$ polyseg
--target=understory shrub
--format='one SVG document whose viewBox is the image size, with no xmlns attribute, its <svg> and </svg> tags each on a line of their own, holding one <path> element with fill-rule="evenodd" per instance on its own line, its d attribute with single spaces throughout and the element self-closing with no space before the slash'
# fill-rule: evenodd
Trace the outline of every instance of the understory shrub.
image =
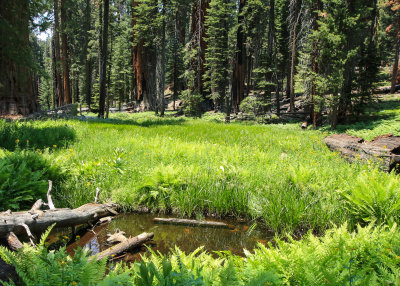
<svg viewBox="0 0 400 286">
<path fill-rule="evenodd" d="M 33 202 L 38 199 L 44 197 L 48 188 L 48 180 L 51 180 L 56 183 L 62 179 L 64 174 L 63 170 L 58 166 L 37 152 L 25 150 L 18 150 L 12 153 L 8 153 L 2 158 L 0 158 L 0 211 L 9 209 L 13 210 L 17 210 L 31 207 Z"/>
</svg>

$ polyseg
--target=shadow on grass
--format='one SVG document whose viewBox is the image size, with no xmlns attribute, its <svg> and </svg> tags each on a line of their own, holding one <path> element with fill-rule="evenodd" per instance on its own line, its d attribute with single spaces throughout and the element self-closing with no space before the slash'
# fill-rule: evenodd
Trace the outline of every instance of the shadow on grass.
<svg viewBox="0 0 400 286">
<path fill-rule="evenodd" d="M 0 121 L 0 147 L 12 151 L 14 151 L 17 147 L 21 149 L 30 148 L 37 148 L 41 149 L 49 147 L 64 147 L 70 142 L 74 141 L 76 137 L 76 133 L 74 129 L 65 125 L 55 124 L 55 126 L 51 126 L 49 122 L 35 122 L 35 124 L 29 123 L 12 122 Z"/>
<path fill-rule="evenodd" d="M 142 127 L 164 126 L 169 125 L 180 125 L 186 122 L 187 120 L 183 118 L 171 119 L 167 118 L 153 119 L 137 119 L 139 120 L 131 119 L 100 119 L 92 117 L 88 117 L 84 120 L 91 124 L 104 124 L 127 125 L 132 125 Z"/>
<path fill-rule="evenodd" d="M 400 101 L 394 100 L 385 101 L 371 105 L 366 113 L 357 117 L 352 118 L 346 122 L 341 123 L 343 124 L 338 125 L 335 131 L 339 133 L 344 132 L 348 130 L 353 130 L 358 131 L 368 129 L 366 130 L 371 130 L 383 124 L 384 121 L 392 121 L 400 116 L 400 111 L 396 113 L 396 110 L 400 110 Z"/>
</svg>

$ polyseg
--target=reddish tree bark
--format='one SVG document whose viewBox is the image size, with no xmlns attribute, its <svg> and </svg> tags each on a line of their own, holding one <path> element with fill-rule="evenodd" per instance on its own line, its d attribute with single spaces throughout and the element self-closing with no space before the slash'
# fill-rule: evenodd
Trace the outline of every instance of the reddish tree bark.
<svg viewBox="0 0 400 286">
<path fill-rule="evenodd" d="M 63 78 L 63 97 L 64 95 L 63 102 L 64 104 L 68 104 L 72 103 L 72 100 L 70 86 L 69 68 L 68 61 L 68 47 L 66 31 L 65 32 L 66 24 L 66 8 L 65 6 L 66 0 L 61 0 L 61 24 L 62 56 Z"/>
<path fill-rule="evenodd" d="M 195 72 L 195 80 L 191 89 L 192 91 L 200 93 L 204 95 L 203 84 L 203 75 L 205 71 L 205 52 L 206 48 L 205 35 L 205 19 L 209 5 L 209 0 L 196 0 L 193 5 L 192 11 L 191 24 L 191 32 L 190 30 L 192 44 L 191 42 L 192 49 L 197 49 L 197 57 L 192 59 L 191 63 L 191 67 Z"/>
<path fill-rule="evenodd" d="M 143 96 L 144 86 L 143 82 L 144 80 L 144 55 L 145 57 L 143 43 L 136 43 L 136 36 L 134 30 L 133 35 L 133 44 L 134 42 L 133 51 L 133 73 L 135 85 L 136 99 L 139 102 L 143 100 Z M 135 27 L 136 23 L 136 19 L 135 10 L 138 5 L 138 1 L 132 0 L 132 27 Z"/>
<path fill-rule="evenodd" d="M 22 0 L 20 1 L 0 1 L 0 18 L 6 22 L 10 26 L 0 25 L 0 62 L 0 115 L 10 114 L 15 115 L 20 114 L 25 115 L 37 111 L 38 107 L 37 99 L 33 91 L 32 76 L 30 67 L 31 63 L 29 39 L 29 0 Z M 13 33 L 8 30 L 11 25 Z"/>
<path fill-rule="evenodd" d="M 56 77 L 56 88 L 57 94 L 58 106 L 62 106 L 64 102 L 63 95 L 63 90 L 61 74 L 60 67 L 61 54 L 60 51 L 60 44 L 59 27 L 60 27 L 59 23 L 58 4 L 58 0 L 54 0 L 54 43 L 55 55 L 56 63 L 55 67 Z"/>
</svg>

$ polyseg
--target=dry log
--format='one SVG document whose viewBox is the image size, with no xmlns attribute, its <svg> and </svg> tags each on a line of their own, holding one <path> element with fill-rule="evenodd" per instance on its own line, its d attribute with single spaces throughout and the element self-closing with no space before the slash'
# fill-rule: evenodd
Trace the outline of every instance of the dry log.
<svg viewBox="0 0 400 286">
<path fill-rule="evenodd" d="M 106 257 L 110 258 L 111 257 L 139 246 L 150 240 L 154 237 L 154 233 L 144 233 L 132 238 L 133 237 L 128 238 L 125 240 L 101 252 L 95 256 L 98 260 L 100 260 Z M 94 257 L 90 258 L 93 259 Z"/>
<path fill-rule="evenodd" d="M 122 231 L 118 230 L 113 234 L 107 234 L 107 243 L 112 244 L 118 243 L 122 242 L 127 239 L 125 235 L 126 233 Z"/>
<path fill-rule="evenodd" d="M 187 219 L 167 218 L 155 218 L 152 220 L 156 223 L 176 224 L 181 225 L 197 226 L 204 227 L 225 228 L 234 228 L 234 227 L 223 222 L 209 221 L 204 221 Z"/>
<path fill-rule="evenodd" d="M 53 224 L 56 223 L 57 227 L 65 227 L 83 224 L 97 220 L 103 217 L 113 215 L 116 211 L 116 205 L 110 204 L 93 204 L 89 203 L 75 209 L 64 209 L 44 210 L 40 216 L 36 218 L 32 218 L 32 215 L 28 212 L 14 212 L 11 214 L 0 214 L 0 237 L 3 237 L 13 231 L 16 235 L 26 232 L 26 228 L 22 225 L 26 225 L 31 232 L 40 232 L 44 231 Z"/>
<path fill-rule="evenodd" d="M 49 185 L 47 194 L 48 204 L 48 205 L 51 210 L 55 209 L 54 203 L 53 203 L 51 195 L 52 187 L 52 181 L 50 180 L 48 180 Z"/>
<path fill-rule="evenodd" d="M 111 222 L 114 218 L 115 217 L 109 216 L 101 218 L 100 218 L 98 222 L 97 221 L 97 225 L 99 225 Z"/>
<path fill-rule="evenodd" d="M 23 247 L 23 245 L 18 238 L 13 232 L 11 232 L 7 234 L 6 238 L 8 245 L 10 248 L 10 249 L 15 251 L 16 250 L 22 247 Z"/>
<path fill-rule="evenodd" d="M 100 190 L 97 186 L 96 191 L 96 193 L 94 203 L 97 204 L 98 202 L 99 197 L 100 193 Z"/>
<path fill-rule="evenodd" d="M 375 137 L 372 141 L 365 141 L 361 138 L 356 137 L 345 134 L 336 134 L 325 138 L 326 145 L 333 151 L 341 152 L 341 155 L 351 161 L 357 159 L 366 160 L 370 160 L 378 163 L 384 171 L 390 171 L 399 167 L 400 163 L 400 137 L 394 136 L 391 134 Z"/>
<path fill-rule="evenodd" d="M 376 94 L 387 94 L 391 92 L 391 86 L 384 86 L 386 87 L 381 87 L 376 90 L 375 91 Z M 396 85 L 395 87 L 395 91 L 396 91 L 400 90 L 400 85 Z"/>
</svg>

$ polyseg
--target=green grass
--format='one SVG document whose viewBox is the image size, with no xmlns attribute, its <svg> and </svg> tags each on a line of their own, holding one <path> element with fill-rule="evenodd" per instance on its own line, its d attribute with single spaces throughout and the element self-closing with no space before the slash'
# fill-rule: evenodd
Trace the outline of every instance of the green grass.
<svg viewBox="0 0 400 286">
<path fill-rule="evenodd" d="M 377 102 L 370 104 L 367 109 L 365 115 L 361 116 L 356 122 L 348 124 L 339 125 L 335 131 L 336 132 L 340 133 L 344 132 L 350 135 L 361 137 L 367 140 L 371 140 L 377 136 L 387 134 L 392 134 L 400 137 L 400 94 L 394 94 L 392 95 L 385 95 Z"/>
<path fill-rule="evenodd" d="M 192 217 L 197 214 L 245 217 L 262 221 L 264 226 L 276 232 L 303 233 L 310 229 L 320 233 L 333 225 L 338 225 L 348 221 L 350 225 L 372 221 L 389 222 L 398 221 L 400 214 L 400 183 L 397 175 L 380 172 L 372 162 L 349 164 L 337 154 L 329 151 L 323 140 L 325 134 L 319 131 L 302 131 L 297 124 L 251 125 L 218 123 L 213 120 L 177 118 L 172 116 L 159 118 L 150 113 L 138 114 L 119 113 L 106 120 L 68 121 L 18 123 L 19 128 L 36 129 L 43 126 L 67 127 L 62 133 L 54 132 L 54 138 L 47 133 L 28 133 L 32 137 L 23 137 L 31 142 L 53 142 L 67 134 L 74 134 L 75 141 L 64 139 L 62 147 L 55 145 L 46 149 L 47 156 L 68 175 L 66 180 L 54 186 L 58 205 L 73 207 L 92 201 L 98 186 L 101 191 L 101 201 L 115 201 L 130 211 L 144 205 L 155 211 L 172 212 L 179 215 Z M 3 130 L 14 129 L 3 122 Z M 45 140 L 36 138 L 44 134 L 49 137 Z"/>
<path fill-rule="evenodd" d="M 351 165 L 327 149 L 323 141 L 324 134 L 318 131 L 301 131 L 297 125 L 270 125 L 266 126 L 233 124 L 228 125 L 209 121 L 169 117 L 163 119 L 147 114 L 113 114 L 113 119 L 101 121 L 95 120 L 85 122 L 75 121 L 66 122 L 76 131 L 76 141 L 62 148 L 51 148 L 54 161 L 69 171 L 69 178 L 60 186 L 56 187 L 58 203 L 73 207 L 92 201 L 97 187 L 101 189 L 101 201 L 112 200 L 129 209 L 135 209 L 140 205 L 148 206 L 151 210 L 171 211 L 180 215 L 193 216 L 198 213 L 207 215 L 214 214 L 222 216 L 232 215 L 262 220 L 265 226 L 275 231 L 286 232 L 303 232 L 309 229 L 322 231 L 334 224 L 340 224 L 350 219 L 351 224 L 358 222 L 366 222 L 371 219 L 397 219 L 400 213 L 397 176 L 377 171 L 373 165 L 355 163 Z M 371 188 L 372 197 L 369 202 L 377 207 L 370 211 L 366 210 L 363 217 L 359 217 L 356 205 L 360 188 Z M 386 196 L 377 196 L 370 177 L 378 177 Z M 394 209 L 389 213 L 376 217 L 376 213 L 389 204 Z M 394 182 L 389 189 L 387 182 Z"/>
</svg>

